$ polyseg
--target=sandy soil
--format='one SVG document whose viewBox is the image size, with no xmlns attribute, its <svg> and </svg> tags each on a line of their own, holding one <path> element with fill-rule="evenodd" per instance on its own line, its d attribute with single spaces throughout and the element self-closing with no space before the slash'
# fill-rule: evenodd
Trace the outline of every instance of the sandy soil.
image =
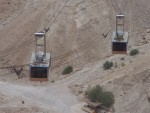
<svg viewBox="0 0 150 113">
<path fill-rule="evenodd" d="M 28 112 L 33 112 L 29 110 L 31 109 L 35 109 L 39 112 L 47 113 L 76 113 L 74 112 L 80 110 L 80 108 L 76 107 L 75 111 L 73 111 L 74 108 L 80 104 L 77 102 L 77 98 L 72 94 L 66 85 L 67 84 L 61 83 L 49 86 L 44 87 L 40 87 L 22 86 L 17 85 L 1 82 L 0 85 L 0 92 L 5 96 L 1 96 L 1 101 L 0 111 L 2 108 L 2 111 L 6 110 L 8 112 L 6 108 L 7 105 L 7 108 L 12 109 L 21 107 L 22 110 L 23 108 L 22 112 L 25 112 L 26 109 L 30 111 Z M 20 103 L 24 100 L 25 104 Z"/>
</svg>

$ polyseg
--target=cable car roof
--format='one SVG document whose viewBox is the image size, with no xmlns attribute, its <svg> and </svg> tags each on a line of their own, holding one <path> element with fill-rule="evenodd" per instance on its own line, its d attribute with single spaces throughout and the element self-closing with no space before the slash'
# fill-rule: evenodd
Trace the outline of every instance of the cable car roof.
<svg viewBox="0 0 150 113">
<path fill-rule="evenodd" d="M 124 15 L 115 15 L 118 17 L 124 17 Z"/>
<path fill-rule="evenodd" d="M 40 37 L 45 35 L 46 34 L 42 32 L 38 32 L 33 34 L 36 36 L 40 36 Z"/>
</svg>

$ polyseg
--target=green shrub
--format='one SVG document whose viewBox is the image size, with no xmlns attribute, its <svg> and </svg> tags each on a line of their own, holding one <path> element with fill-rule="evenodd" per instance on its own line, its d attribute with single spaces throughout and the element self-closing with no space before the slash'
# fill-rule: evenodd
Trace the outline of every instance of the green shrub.
<svg viewBox="0 0 150 113">
<path fill-rule="evenodd" d="M 139 53 L 138 49 L 134 49 L 130 51 L 130 55 L 133 56 L 139 54 Z"/>
<path fill-rule="evenodd" d="M 113 105 L 114 101 L 114 96 L 112 92 L 106 91 L 108 92 L 104 92 L 100 95 L 102 96 L 99 96 L 98 101 L 102 103 L 104 106 L 109 107 Z"/>
<path fill-rule="evenodd" d="M 73 71 L 73 67 L 72 66 L 69 66 L 65 67 L 62 73 L 64 75 L 69 74 Z"/>
<path fill-rule="evenodd" d="M 114 97 L 113 93 L 108 91 L 104 91 L 103 88 L 98 85 L 92 88 L 87 90 L 86 93 L 88 98 L 92 101 L 97 101 L 101 103 L 103 103 L 101 104 L 107 107 L 109 107 L 113 105 L 115 100 L 114 101 Z"/>
<path fill-rule="evenodd" d="M 98 84 L 97 86 L 87 90 L 86 93 L 88 98 L 92 101 L 97 101 L 99 96 L 99 94 L 100 96 L 103 91 L 103 90 Z"/>
<path fill-rule="evenodd" d="M 106 61 L 103 65 L 104 70 L 112 69 L 110 68 L 113 66 L 113 62 Z"/>
</svg>

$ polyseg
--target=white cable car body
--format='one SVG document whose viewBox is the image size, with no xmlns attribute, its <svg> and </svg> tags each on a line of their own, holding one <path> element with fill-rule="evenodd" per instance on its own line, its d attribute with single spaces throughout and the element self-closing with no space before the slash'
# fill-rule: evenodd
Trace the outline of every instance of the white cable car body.
<svg viewBox="0 0 150 113">
<path fill-rule="evenodd" d="M 128 32 L 125 32 L 124 29 L 124 15 L 116 15 L 116 31 L 113 32 L 112 39 L 112 53 L 115 54 L 127 54 L 128 39 Z"/>
</svg>

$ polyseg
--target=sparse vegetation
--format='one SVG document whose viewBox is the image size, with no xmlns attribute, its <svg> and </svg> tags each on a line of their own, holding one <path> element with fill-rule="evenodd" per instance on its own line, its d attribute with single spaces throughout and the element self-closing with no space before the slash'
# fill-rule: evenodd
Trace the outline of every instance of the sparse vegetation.
<svg viewBox="0 0 150 113">
<path fill-rule="evenodd" d="M 86 93 L 87 97 L 92 101 L 97 101 L 101 103 L 103 104 L 101 105 L 104 105 L 106 107 L 111 107 L 114 103 L 115 99 L 114 101 L 114 96 L 112 92 L 106 91 L 104 91 L 102 87 L 98 85 L 94 87 L 87 90 Z"/>
<path fill-rule="evenodd" d="M 65 67 L 62 73 L 64 75 L 69 74 L 73 71 L 73 67 L 72 66 L 69 66 Z"/>
<path fill-rule="evenodd" d="M 123 57 L 119 60 L 124 60 L 126 58 Z"/>
<path fill-rule="evenodd" d="M 56 81 L 53 80 L 50 82 L 54 83 Z"/>
<path fill-rule="evenodd" d="M 125 63 L 122 63 L 121 66 L 124 67 L 125 65 Z"/>
<path fill-rule="evenodd" d="M 113 62 L 106 61 L 103 65 L 104 70 L 112 69 L 110 68 L 113 66 Z"/>
<path fill-rule="evenodd" d="M 139 50 L 138 49 L 134 49 L 130 51 L 130 55 L 133 56 L 137 55 L 138 53 L 139 55 Z"/>
</svg>

